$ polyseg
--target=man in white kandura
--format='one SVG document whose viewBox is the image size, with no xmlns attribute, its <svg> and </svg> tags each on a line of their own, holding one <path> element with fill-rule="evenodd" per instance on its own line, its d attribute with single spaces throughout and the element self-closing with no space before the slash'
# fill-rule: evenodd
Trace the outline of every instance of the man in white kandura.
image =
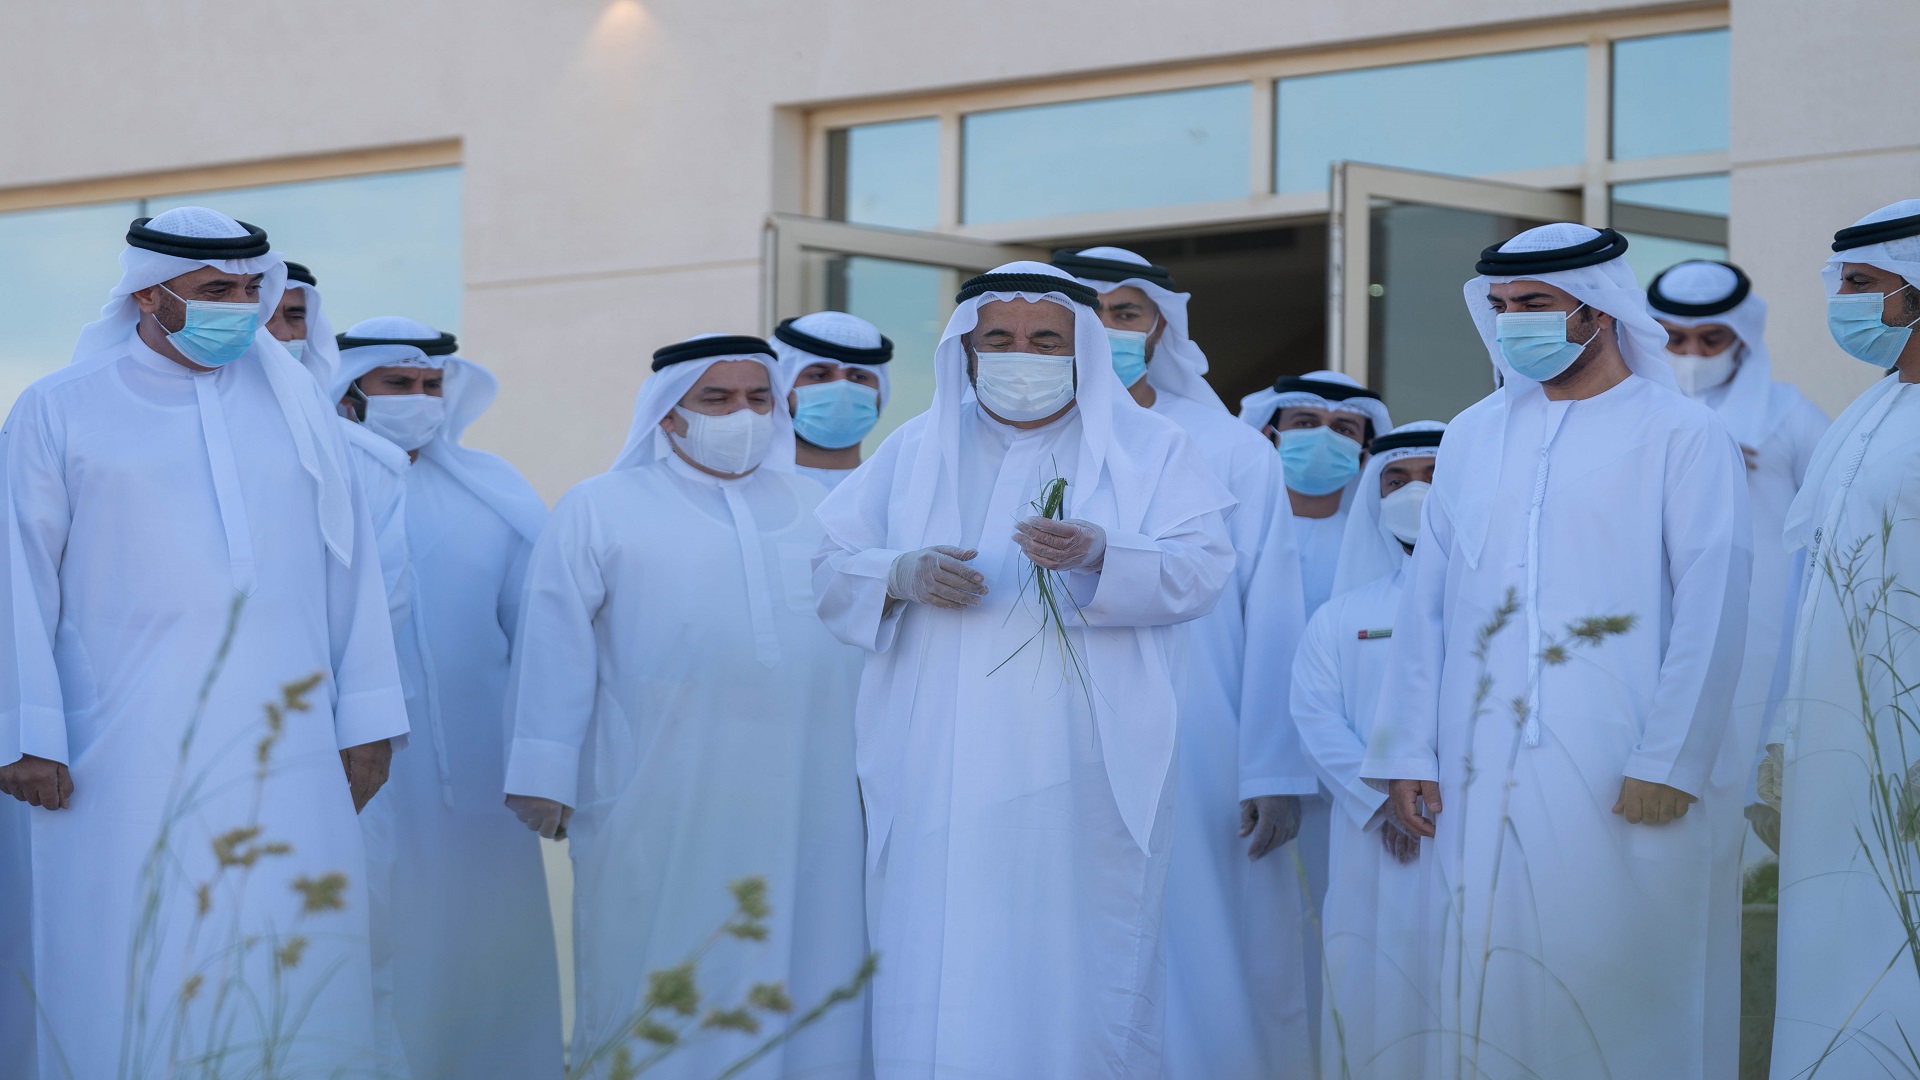
<svg viewBox="0 0 1920 1080">
<path fill-rule="evenodd" d="M 514 468 L 496 455 L 460 445 L 461 434 L 493 403 L 498 386 L 490 371 L 457 355 L 455 337 L 406 317 L 386 316 L 358 322 L 343 335 L 331 396 L 363 417 L 362 431 L 383 441 L 405 461 L 405 537 L 410 569 L 410 617 L 398 637 L 413 736 L 409 751 L 396 758 L 387 790 L 366 812 L 375 902 L 375 953 L 409 1068 L 419 1077 L 499 1075 L 534 1078 L 561 1073 L 558 977 L 540 844 L 500 804 L 507 755 L 503 711 L 528 557 L 547 514 L 543 502 Z"/>
<path fill-rule="evenodd" d="M 1673 265 L 1655 278 L 1647 288 L 1648 311 L 1668 333 L 1668 358 L 1682 392 L 1713 409 L 1741 445 L 1745 457 L 1754 542 L 1753 568 L 1744 659 L 1722 761 L 1715 766 L 1715 783 L 1744 787 L 1742 803 L 1752 803 L 1751 777 L 1761 746 L 1783 645 L 1782 637 L 1793 615 L 1788 606 L 1795 568 L 1780 538 L 1787 510 L 1804 479 L 1814 448 L 1832 421 L 1791 384 L 1774 380 L 1764 335 L 1767 306 L 1740 268 L 1727 263 L 1694 260 Z M 1747 832 L 1745 817 L 1731 816 L 1727 843 L 1741 844 Z M 1748 865 L 1769 857 L 1768 847 L 1757 839 L 1745 844 Z"/>
<path fill-rule="evenodd" d="M 288 260 L 286 287 L 272 317 L 265 325 L 268 332 L 298 361 L 311 373 L 324 389 L 330 386 L 338 363 L 338 350 L 330 319 L 325 310 L 314 273 L 305 265 Z"/>
<path fill-rule="evenodd" d="M 1713 846 L 1714 812 L 1740 794 L 1711 784 L 1741 661 L 1750 561 L 1745 468 L 1737 445 L 1711 411 L 1675 390 L 1662 330 L 1647 314 L 1618 232 L 1560 223 L 1537 227 L 1484 252 L 1464 295 L 1503 384 L 1451 422 L 1407 576 L 1362 778 L 1388 781 L 1395 813 L 1412 832 L 1438 840 L 1432 947 L 1441 948 L 1439 1052 L 1445 1075 L 1508 1076 L 1521 1069 L 1566 1080 L 1603 1076 L 1731 1076 L 1737 1065 L 1738 939 L 1715 930 L 1739 924 L 1737 898 L 1722 886 L 1739 868 Z"/>
<path fill-rule="evenodd" d="M 881 961 L 873 996 L 874 1057 L 882 1080 L 925 1077 L 1160 1076 L 1165 975 L 1159 940 L 1172 827 L 1173 763 L 1184 638 L 1172 626 L 1211 611 L 1235 563 L 1223 517 L 1234 503 L 1179 427 L 1130 401 L 1115 374 L 1094 291 L 1044 263 L 1014 262 L 965 283 L 935 354 L 935 395 L 930 411 L 903 424 L 819 509 L 828 540 L 815 564 L 820 615 L 839 638 L 869 651 L 858 710 L 858 765 L 867 820 L 870 935 Z"/>
<path fill-rule="evenodd" d="M 1920 198 L 1885 206 L 1837 233 L 1824 270 L 1830 331 L 1845 352 L 1886 372 L 1843 413 L 1819 445 L 1785 523 L 1786 543 L 1809 552 L 1786 690 L 1768 750 L 1779 784 L 1780 840 L 1778 979 L 1772 1064 L 1774 1076 L 1833 1076 L 1901 1075 L 1915 1070 L 1920 1012 L 1920 922 L 1912 892 L 1920 874 L 1920 681 L 1920 387 Z"/>
<path fill-rule="evenodd" d="M 1170 1076 L 1206 1076 L 1223 1080 L 1309 1074 L 1312 1069 L 1299 928 L 1304 916 L 1297 872 L 1290 857 L 1264 857 L 1294 839 L 1299 825 L 1299 796 L 1316 794 L 1318 785 L 1287 717 L 1288 664 L 1304 623 L 1298 563 L 1279 462 L 1270 443 L 1233 417 L 1204 379 L 1209 361 L 1190 336 L 1186 293 L 1175 292 L 1168 271 L 1123 248 L 1055 252 L 1053 264 L 1098 292 L 1115 371 L 1135 401 L 1179 425 L 1238 504 L 1227 525 L 1238 557 L 1234 577 L 1211 614 L 1188 623 L 1187 672 L 1180 691 L 1179 782 L 1165 920 L 1168 971 L 1166 1069 Z"/>
<path fill-rule="evenodd" d="M 1343 373 L 1328 370 L 1278 378 L 1272 387 L 1242 398 L 1240 420 L 1262 432 L 1279 449 L 1300 555 L 1307 617 L 1330 597 L 1349 512 L 1358 493 L 1358 477 L 1366 463 L 1367 447 L 1374 435 L 1393 427 L 1390 413 L 1380 396 Z"/>
<path fill-rule="evenodd" d="M 338 423 L 316 384 L 261 327 L 279 301 L 286 270 L 262 231 L 205 208 L 187 207 L 135 222 L 103 317 L 83 330 L 70 366 L 33 384 L 17 402 L 5 428 L 10 616 L 0 697 L 0 791 L 30 803 L 38 1072 L 46 1080 L 182 1070 L 256 1073 L 267 1063 L 289 1075 L 363 1076 L 375 1060 L 363 850 L 355 813 L 383 782 L 393 739 L 408 731 L 371 525 L 349 478 Z"/>
<path fill-rule="evenodd" d="M 764 877 L 772 910 L 764 942 L 723 937 L 699 962 L 699 979 L 715 1006 L 729 1004 L 754 984 L 783 984 L 796 1008 L 808 1009 L 854 978 L 866 953 L 859 796 L 854 776 L 853 719 L 860 655 L 832 639 L 813 612 L 811 558 L 823 535 L 812 513 L 824 489 L 795 475 L 785 384 L 770 345 L 756 337 L 714 335 L 661 348 L 636 401 L 633 427 L 612 471 L 577 486 L 556 506 L 532 559 L 509 712 L 514 738 L 506 785 L 509 803 L 543 836 L 567 831 L 575 876 L 576 1010 L 571 1068 L 597 1077 L 626 1038 L 649 991 L 649 973 L 677 967 L 716 934 L 729 912 L 729 884 Z M 863 1000 L 845 1003 L 741 1076 L 860 1076 L 865 1041 Z M 746 1054 L 760 1039 L 709 1030 L 647 1073 L 706 1080 Z"/>
<path fill-rule="evenodd" d="M 1316 612 L 1300 646 L 1293 670 L 1291 710 L 1302 743 L 1334 800 L 1326 902 L 1321 918 L 1325 964 L 1319 1075 L 1357 1080 L 1397 1080 L 1424 1075 L 1431 1044 L 1426 1034 L 1438 1027 L 1437 977 L 1423 932 L 1423 902 L 1432 892 L 1432 858 L 1392 814 L 1384 793 L 1360 778 L 1379 691 L 1392 675 L 1388 655 L 1409 554 L 1414 546 L 1445 425 L 1417 420 L 1376 437 L 1348 525 L 1333 598 Z"/>
<path fill-rule="evenodd" d="M 1242 398 L 1240 420 L 1260 430 L 1277 447 L 1283 470 L 1301 567 L 1305 615 L 1309 619 L 1332 594 L 1351 508 L 1362 498 L 1360 479 L 1372 437 L 1393 427 L 1390 415 L 1380 396 L 1343 373 L 1325 370 L 1278 378 L 1272 387 Z M 1302 800 L 1297 854 L 1306 880 L 1306 917 L 1301 923 L 1308 1018 L 1319 1016 L 1324 985 L 1320 964 L 1322 933 L 1320 923 L 1328 883 L 1329 847 L 1334 793 L 1317 789 L 1312 797 Z M 1319 1026 L 1308 1020 L 1315 1054 L 1318 1050 Z"/>
<path fill-rule="evenodd" d="M 844 312 L 825 311 L 785 320 L 776 328 L 771 343 L 780 360 L 783 380 L 789 387 L 788 404 L 796 439 L 796 472 L 831 489 L 848 477 L 861 462 L 861 441 L 871 432 L 886 404 L 890 388 L 886 367 L 893 355 L 893 343 L 868 321 Z"/>
</svg>

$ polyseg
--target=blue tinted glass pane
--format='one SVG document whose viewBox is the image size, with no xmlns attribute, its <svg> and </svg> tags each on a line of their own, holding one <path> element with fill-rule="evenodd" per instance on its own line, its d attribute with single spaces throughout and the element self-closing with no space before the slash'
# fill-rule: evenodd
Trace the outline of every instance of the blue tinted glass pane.
<svg viewBox="0 0 1920 1080">
<path fill-rule="evenodd" d="M 1279 81 L 1276 90 L 1276 190 L 1282 193 L 1325 190 L 1332 161 L 1345 160 L 1460 175 L 1483 175 L 1580 163 L 1584 159 L 1585 97 L 1585 48 L 1566 47 L 1290 78 Z"/>
<path fill-rule="evenodd" d="M 833 216 L 854 223 L 907 228 L 933 228 L 939 224 L 939 120 L 930 118 L 846 128 L 841 159 L 833 163 L 842 204 Z"/>
<path fill-rule="evenodd" d="M 974 223 L 1243 198 L 1248 193 L 1251 84 L 1221 86 L 977 113 L 964 117 L 963 220 Z"/>
<path fill-rule="evenodd" d="M 1729 30 L 1717 30 L 1620 41 L 1613 44 L 1612 157 L 1622 159 L 1725 150 L 1729 144 Z"/>
<path fill-rule="evenodd" d="M 1664 237 L 1622 230 L 1629 243 L 1625 259 L 1643 289 L 1662 271 L 1682 261 L 1695 260 L 1723 261 L 1727 260 L 1728 250 L 1724 245 Z"/>
<path fill-rule="evenodd" d="M 952 307 L 955 274 L 944 268 L 862 256 L 845 257 L 845 309 L 874 323 L 895 345 L 894 360 L 888 364 L 890 399 L 877 425 L 864 442 L 865 452 L 871 453 L 896 427 L 930 407 L 933 391 L 933 353 Z"/>
<path fill-rule="evenodd" d="M 1614 202 L 1724 216 L 1730 213 L 1730 184 L 1727 174 L 1624 183 L 1612 186 L 1612 197 Z"/>
<path fill-rule="evenodd" d="M 461 171 L 455 167 L 199 193 L 147 201 L 149 215 L 180 205 L 204 205 L 265 228 L 275 251 L 310 268 L 318 279 L 326 311 L 337 332 L 375 315 L 402 314 L 457 334 L 460 325 L 463 285 L 461 261 Z"/>
<path fill-rule="evenodd" d="M 140 214 L 137 202 L 123 202 L 0 214 L 0 410 L 9 409 L 20 391 L 34 380 L 67 364 L 82 325 L 96 318 L 120 275 L 118 260 L 129 223 Z"/>
</svg>

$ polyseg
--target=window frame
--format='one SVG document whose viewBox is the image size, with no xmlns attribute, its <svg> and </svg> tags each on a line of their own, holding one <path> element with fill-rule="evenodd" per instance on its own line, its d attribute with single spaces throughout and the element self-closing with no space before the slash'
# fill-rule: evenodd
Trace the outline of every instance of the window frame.
<svg viewBox="0 0 1920 1080">
<path fill-rule="evenodd" d="M 1684 10 L 1620 15 L 1436 35 L 1402 41 L 1370 42 L 968 89 L 824 104 L 800 108 L 804 162 L 796 200 L 804 213 L 825 218 L 829 167 L 829 132 L 863 124 L 932 117 L 939 121 L 939 233 L 1003 243 L 1053 242 L 1117 232 L 1185 231 L 1322 217 L 1332 210 L 1328 191 L 1275 194 L 1275 84 L 1283 78 L 1573 45 L 1586 47 L 1585 159 L 1583 164 L 1475 177 L 1514 185 L 1580 193 L 1583 223 L 1596 227 L 1609 225 L 1612 184 L 1730 172 L 1729 153 L 1721 151 L 1619 161 L 1611 160 L 1612 45 L 1619 40 L 1729 28 L 1729 8 L 1719 5 Z M 974 112 L 1238 83 L 1252 84 L 1248 189 L 1244 197 L 1211 202 L 975 224 L 961 222 L 962 118 Z"/>
</svg>

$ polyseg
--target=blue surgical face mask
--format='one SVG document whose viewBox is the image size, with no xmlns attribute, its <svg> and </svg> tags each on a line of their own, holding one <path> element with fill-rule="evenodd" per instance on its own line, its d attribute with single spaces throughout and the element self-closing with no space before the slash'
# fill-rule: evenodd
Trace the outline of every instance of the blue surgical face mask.
<svg viewBox="0 0 1920 1080">
<path fill-rule="evenodd" d="M 1279 435 L 1279 450 L 1287 487 L 1304 495 L 1316 496 L 1329 494 L 1345 486 L 1359 471 L 1360 443 L 1328 427 L 1322 426 L 1309 429 L 1285 429 Z"/>
<path fill-rule="evenodd" d="M 1154 325 L 1146 332 L 1106 329 L 1115 372 L 1124 387 L 1132 388 L 1147 372 L 1147 342 L 1152 333 L 1159 326 L 1157 316 Z"/>
<path fill-rule="evenodd" d="M 224 303 L 183 299 L 165 285 L 158 286 L 185 306 L 185 318 L 181 330 L 167 332 L 169 342 L 186 358 L 204 367 L 218 368 L 238 359 L 251 347 L 259 322 L 259 303 Z"/>
<path fill-rule="evenodd" d="M 1574 342 L 1567 340 L 1566 325 L 1570 316 L 1586 306 L 1582 304 L 1571 312 L 1509 312 L 1496 314 L 1496 335 L 1502 356 L 1517 375 L 1539 382 L 1545 382 L 1565 372 L 1599 333 L 1598 328 L 1586 341 Z"/>
<path fill-rule="evenodd" d="M 1896 327 L 1883 322 L 1884 303 L 1889 297 L 1914 286 L 1907 284 L 1890 294 L 1870 293 L 1829 295 L 1827 299 L 1828 324 L 1832 338 L 1850 355 L 1884 369 L 1894 367 L 1912 334 L 1914 322 Z"/>
<path fill-rule="evenodd" d="M 853 446 L 861 441 L 878 422 L 878 389 L 843 379 L 837 381 L 796 386 L 793 425 L 796 434 L 804 441 L 822 449 L 838 450 Z"/>
</svg>

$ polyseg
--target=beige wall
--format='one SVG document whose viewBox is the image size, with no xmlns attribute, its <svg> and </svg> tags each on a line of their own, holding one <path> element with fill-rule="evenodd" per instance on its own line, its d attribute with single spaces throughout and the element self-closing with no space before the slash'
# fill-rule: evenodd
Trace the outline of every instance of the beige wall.
<svg viewBox="0 0 1920 1080">
<path fill-rule="evenodd" d="M 1778 376 L 1795 381 L 1826 410 L 1835 414 L 1874 379 L 1874 370 L 1842 353 L 1827 334 L 1819 267 L 1829 253 L 1832 233 L 1873 209 L 1902 198 L 1920 197 L 1920 108 L 1920 64 L 1910 28 L 1916 8 L 1912 0 L 1733 0 L 1731 258 L 1744 264 L 1770 305 L 1769 343 Z"/>
<path fill-rule="evenodd" d="M 9 187 L 458 137 L 465 165 L 466 350 L 499 372 L 506 392 L 472 437 L 515 460 L 550 500 L 612 459 L 652 347 L 696 331 L 758 329 L 761 217 L 771 209 L 794 210 L 793 139 L 777 139 L 786 106 L 1624 11 L 1672 6 L 1537 0 L 1187 0 L 1177 5 L 1118 0 L 1099 5 L 993 0 L 960 5 L 890 0 L 539 0 L 340 0 L 233 5 L 190 0 L 144 5 L 8 0 L 0 7 L 0 101 L 0 195 Z M 1920 85 L 1898 0 L 1734 0 L 1733 249 L 1773 301 L 1781 365 L 1835 409 L 1867 374 L 1825 340 L 1815 269 L 1832 229 L 1901 194 L 1920 163 L 1920 116 L 1910 106 Z M 1884 92 L 1848 79 L 1863 70 L 1890 82 Z"/>
</svg>

